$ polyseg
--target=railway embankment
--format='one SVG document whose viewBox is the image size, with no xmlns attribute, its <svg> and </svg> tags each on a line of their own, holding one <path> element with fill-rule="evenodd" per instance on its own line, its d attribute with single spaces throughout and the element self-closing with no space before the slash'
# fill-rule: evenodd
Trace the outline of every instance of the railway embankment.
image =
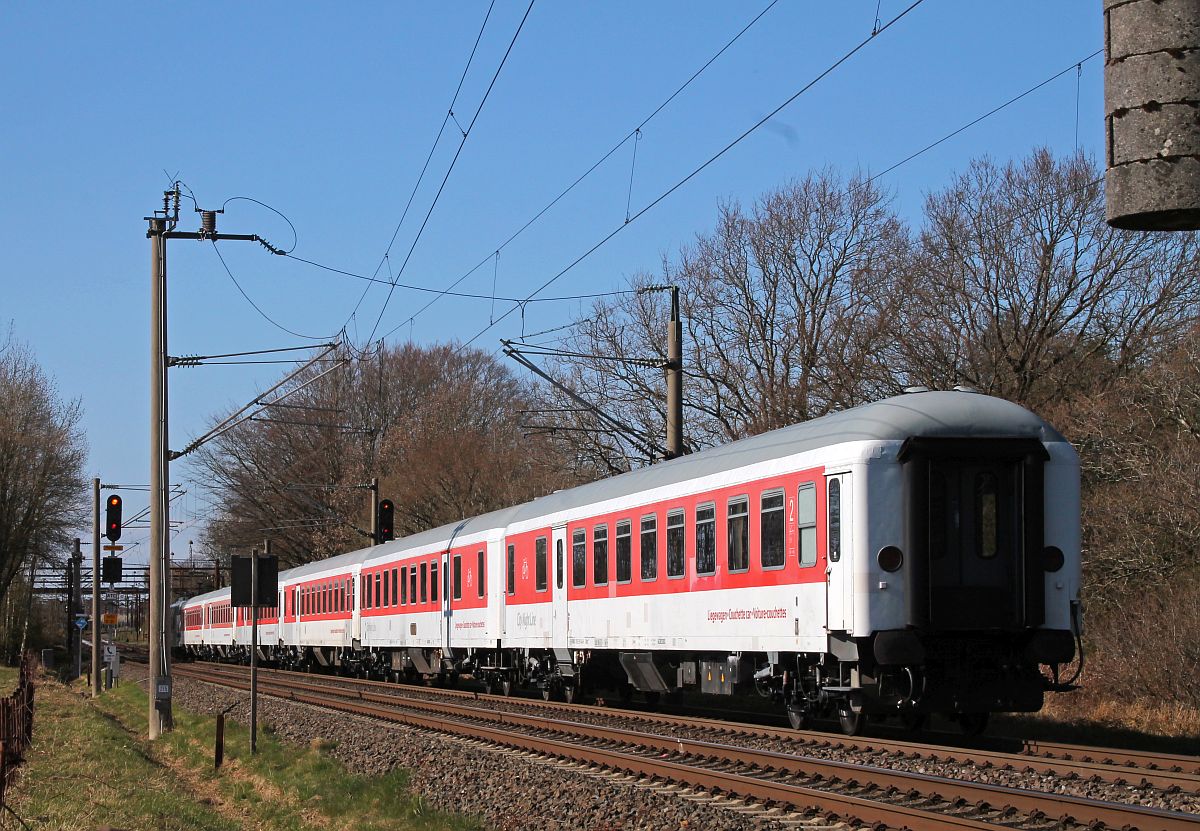
<svg viewBox="0 0 1200 831">
<path fill-rule="evenodd" d="M 413 794 L 408 773 L 399 766 L 378 775 L 360 775 L 346 769 L 322 742 L 297 746 L 266 732 L 260 734 L 257 756 L 250 755 L 248 731 L 235 723 L 226 723 L 225 761 L 219 772 L 213 770 L 214 717 L 176 708 L 174 731 L 152 745 L 146 739 L 146 693 L 133 677 L 93 701 L 82 683 L 66 687 L 44 676 L 39 681 L 37 715 L 32 746 L 8 794 L 8 805 L 26 827 L 47 831 L 86 831 L 128 829 L 163 831 L 317 831 L 350 828 L 372 831 L 463 831 L 480 827 L 474 821 L 437 811 Z M 0 819 L 0 827 L 22 827 L 12 814 Z"/>
</svg>

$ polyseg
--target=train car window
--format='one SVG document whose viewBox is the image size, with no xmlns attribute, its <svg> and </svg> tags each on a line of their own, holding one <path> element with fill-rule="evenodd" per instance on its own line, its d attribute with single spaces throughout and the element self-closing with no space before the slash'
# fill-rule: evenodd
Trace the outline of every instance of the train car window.
<svg viewBox="0 0 1200 831">
<path fill-rule="evenodd" d="M 730 572 L 747 571 L 749 566 L 748 531 L 748 497 L 742 496 L 730 500 L 728 504 L 727 521 L 727 554 L 728 568 Z"/>
<path fill-rule="evenodd" d="M 696 508 L 696 566 L 697 574 L 708 575 L 715 573 L 715 505 L 710 503 Z"/>
<path fill-rule="evenodd" d="M 461 555 L 455 555 L 453 559 L 453 599 L 460 600 L 462 596 L 461 586 L 462 570 L 462 560 Z"/>
<path fill-rule="evenodd" d="M 840 479 L 830 479 L 828 487 L 827 502 L 828 524 L 827 528 L 828 540 L 828 557 L 831 562 L 839 562 L 841 555 L 841 518 Z"/>
<path fill-rule="evenodd" d="M 562 590 L 564 583 L 564 546 L 562 538 L 556 541 L 556 585 L 557 589 Z"/>
<path fill-rule="evenodd" d="M 477 555 L 477 574 L 478 596 L 481 598 L 485 596 L 485 552 L 481 549 Z"/>
<path fill-rule="evenodd" d="M 400 603 L 399 578 L 399 571 L 398 567 L 393 567 L 392 572 L 392 605 L 397 607 Z"/>
<path fill-rule="evenodd" d="M 667 513 L 667 578 L 676 578 L 683 577 L 685 572 L 685 517 L 683 509 L 678 509 Z"/>
<path fill-rule="evenodd" d="M 391 605 L 391 588 L 388 573 L 386 569 L 382 574 L 382 606 L 386 608 Z"/>
<path fill-rule="evenodd" d="M 997 478 L 993 472 L 981 472 L 975 476 L 975 509 L 977 518 L 976 527 L 977 545 L 976 549 L 980 558 L 993 559 L 998 551 Z"/>
<path fill-rule="evenodd" d="M 616 578 L 618 583 L 627 583 L 631 581 L 632 566 L 631 561 L 631 520 L 623 520 L 616 523 L 615 542 Z"/>
<path fill-rule="evenodd" d="M 507 594 L 511 595 L 515 594 L 515 545 L 508 545 L 507 550 Z"/>
<path fill-rule="evenodd" d="M 593 575 L 594 585 L 606 585 L 608 581 L 608 537 L 606 524 L 594 527 L 593 534 Z"/>
<path fill-rule="evenodd" d="M 537 591 L 542 592 L 546 591 L 548 587 L 548 545 L 547 538 L 540 537 L 535 540 L 535 587 Z"/>
<path fill-rule="evenodd" d="M 657 519 L 655 515 L 649 515 L 641 518 L 640 525 L 640 576 L 643 581 L 654 581 L 657 577 Z"/>
<path fill-rule="evenodd" d="M 438 588 L 439 584 L 439 580 L 438 576 L 439 566 L 437 561 L 433 561 L 430 565 L 430 580 L 431 586 L 430 590 L 432 602 L 438 602 L 439 598 Z"/>
<path fill-rule="evenodd" d="M 401 567 L 400 576 L 400 601 L 401 605 L 407 605 L 409 601 L 408 594 L 408 566 Z"/>
<path fill-rule="evenodd" d="M 765 569 L 781 568 L 785 561 L 785 529 L 784 494 L 781 490 L 762 494 L 760 504 L 760 565 Z"/>
<path fill-rule="evenodd" d="M 586 574 L 586 531 L 582 529 L 575 529 L 572 536 L 572 585 L 577 588 L 585 586 Z"/>
<path fill-rule="evenodd" d="M 420 578 L 419 582 L 420 590 L 420 599 L 421 603 L 427 602 L 428 592 L 428 563 L 420 563 Z"/>
<path fill-rule="evenodd" d="M 410 570 L 410 583 L 409 600 L 410 604 L 417 604 L 417 578 L 418 580 L 417 566 L 413 565 Z"/>
<path fill-rule="evenodd" d="M 803 567 L 815 566 L 817 558 L 816 515 L 816 494 L 815 483 L 806 483 L 799 486 L 797 504 L 797 520 L 799 540 L 799 564 Z"/>
<path fill-rule="evenodd" d="M 375 608 L 381 607 L 386 604 L 381 603 L 382 593 L 382 586 L 386 585 L 386 581 L 383 580 L 381 572 L 376 572 L 374 576 L 374 587 L 373 600 Z"/>
</svg>

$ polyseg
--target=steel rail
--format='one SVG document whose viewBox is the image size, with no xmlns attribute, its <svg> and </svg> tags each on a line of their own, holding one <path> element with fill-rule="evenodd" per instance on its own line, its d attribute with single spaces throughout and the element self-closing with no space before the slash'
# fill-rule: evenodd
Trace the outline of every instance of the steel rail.
<svg viewBox="0 0 1200 831">
<path fill-rule="evenodd" d="M 790 806 L 802 812 L 819 812 L 829 821 L 857 820 L 889 828 L 937 831 L 994 831 L 994 825 L 953 815 L 885 803 L 837 793 L 753 777 L 605 748 L 589 747 L 578 742 L 512 732 L 502 728 L 476 724 L 465 724 L 460 720 L 405 712 L 325 694 L 298 693 L 274 682 L 260 683 L 260 691 L 286 700 L 450 734 L 485 740 L 497 745 L 678 783 L 722 794 L 750 797 L 766 803 Z M 205 681 L 247 691 L 250 685 L 230 676 L 219 681 Z M 206 680 L 203 675 L 186 671 L 182 675 L 200 680 Z"/>
<path fill-rule="evenodd" d="M 391 694 L 366 692 L 333 685 L 287 680 L 270 682 L 270 688 L 285 699 L 315 698 L 306 702 L 325 707 L 330 699 L 342 703 L 382 705 L 453 714 L 464 719 L 492 722 L 505 726 L 569 734 L 577 747 L 580 739 L 598 740 L 665 753 L 679 753 L 744 765 L 767 772 L 814 777 L 836 784 L 869 785 L 886 791 L 912 793 L 954 804 L 963 802 L 1000 811 L 1015 810 L 1034 818 L 1048 816 L 1083 825 L 1099 825 L 1120 829 L 1162 829 L 1166 831 L 1199 831 L 1200 816 L 1061 794 L 1055 794 L 860 765 L 690 739 L 552 719 L 541 716 L 491 710 L 439 701 L 404 698 L 401 687 Z M 235 670 L 225 670 L 226 682 L 242 687 Z M 191 675 L 205 681 L 202 671 Z"/>
<path fill-rule="evenodd" d="M 853 737 L 817 731 L 803 731 L 619 709 L 604 706 L 533 700 L 532 705 L 568 712 L 614 715 L 655 725 L 711 730 L 720 734 L 779 740 L 804 747 L 878 755 L 890 754 L 913 760 L 926 760 L 952 764 L 967 764 L 979 769 L 1037 773 L 1085 781 L 1099 781 L 1119 785 L 1154 787 L 1164 791 L 1177 790 L 1200 794 L 1200 757 L 1193 757 L 1030 741 L 1024 743 L 1025 751 L 1021 753 L 949 746 L 894 739 Z M 444 689 L 424 689 L 424 693 L 456 698 L 517 702 L 525 699 Z M 340 683 L 387 690 L 405 689 L 389 682 L 331 676 Z M 284 670 L 271 671 L 312 680 L 314 675 Z M 228 667 L 232 665 L 206 664 L 215 667 Z"/>
</svg>

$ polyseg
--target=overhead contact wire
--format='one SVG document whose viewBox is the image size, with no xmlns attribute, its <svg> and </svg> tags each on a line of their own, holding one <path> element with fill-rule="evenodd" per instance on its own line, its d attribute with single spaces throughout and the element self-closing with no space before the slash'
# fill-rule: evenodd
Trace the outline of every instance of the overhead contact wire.
<svg viewBox="0 0 1200 831">
<path fill-rule="evenodd" d="M 759 129 L 784 109 L 860 51 L 868 44 L 922 4 L 925 0 L 916 0 L 869 36 L 860 42 L 770 112 L 731 141 L 693 170 L 631 216 L 628 221 L 618 226 L 536 289 L 520 303 L 499 316 L 495 322 L 484 327 L 461 346 L 460 352 L 493 327 L 559 279 L 639 218 L 655 207 L 722 157 L 730 150 Z"/>
<path fill-rule="evenodd" d="M 773 0 L 765 7 L 664 100 L 632 130 L 626 134 L 577 178 L 497 247 L 495 251 L 501 251 L 516 239 L 548 212 L 626 144 L 638 135 L 643 128 L 661 112 L 777 4 L 780 0 Z M 441 297 L 435 297 L 423 306 L 409 318 L 398 324 L 381 337 L 385 339 L 405 325 L 409 325 L 421 314 L 433 305 Z M 447 293 L 485 265 L 494 255 L 490 254 L 447 286 Z"/>
<path fill-rule="evenodd" d="M 480 115 L 499 77 L 532 10 L 535 0 L 530 0 L 529 4 L 472 118 L 463 134 L 462 138 L 430 206 L 396 276 L 397 280 L 402 276 L 441 196 L 471 131 Z M 387 309 L 396 287 L 393 283 L 366 342 L 371 342 Z"/>
</svg>

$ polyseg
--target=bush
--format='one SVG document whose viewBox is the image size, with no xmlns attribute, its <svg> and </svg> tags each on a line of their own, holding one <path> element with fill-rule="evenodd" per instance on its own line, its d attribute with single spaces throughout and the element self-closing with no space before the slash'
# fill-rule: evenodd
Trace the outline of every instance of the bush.
<svg viewBox="0 0 1200 831">
<path fill-rule="evenodd" d="M 1167 584 L 1131 592 L 1123 604 L 1107 606 L 1100 612 L 1085 619 L 1085 642 L 1088 652 L 1088 662 L 1083 679 L 1085 695 L 1132 702 L 1178 702 L 1200 710 L 1200 576 L 1194 572 L 1182 574 Z"/>
</svg>

